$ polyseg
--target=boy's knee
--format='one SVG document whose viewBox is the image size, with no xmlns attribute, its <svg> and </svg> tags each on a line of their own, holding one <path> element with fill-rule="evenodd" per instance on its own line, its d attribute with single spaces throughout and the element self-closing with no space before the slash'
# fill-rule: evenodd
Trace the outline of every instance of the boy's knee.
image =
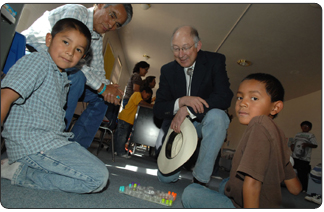
<svg viewBox="0 0 324 212">
<path fill-rule="evenodd" d="M 101 186 L 96 190 L 100 191 L 105 188 L 108 182 L 109 177 L 109 173 L 107 168 L 105 168 L 105 170 L 104 174 L 101 178 Z"/>
<path fill-rule="evenodd" d="M 109 172 L 107 168 L 105 167 L 100 171 L 102 172 L 98 173 L 97 172 L 98 176 L 96 180 L 97 184 L 98 185 L 100 186 L 97 186 L 97 188 L 92 191 L 93 193 L 98 192 L 99 192 L 105 188 L 108 182 L 109 176 Z"/>
<path fill-rule="evenodd" d="M 196 201 L 197 195 L 197 191 L 198 191 L 200 187 L 201 186 L 195 183 L 193 183 L 189 185 L 184 189 L 182 196 L 182 203 L 185 208 L 189 208 L 191 207 L 191 203 Z"/>
<path fill-rule="evenodd" d="M 184 207 L 185 208 L 189 208 L 190 206 L 191 198 L 191 194 L 190 196 L 191 192 L 190 191 L 189 192 L 190 188 L 187 188 L 191 185 L 187 186 L 184 190 L 182 194 L 181 200 Z"/>
</svg>

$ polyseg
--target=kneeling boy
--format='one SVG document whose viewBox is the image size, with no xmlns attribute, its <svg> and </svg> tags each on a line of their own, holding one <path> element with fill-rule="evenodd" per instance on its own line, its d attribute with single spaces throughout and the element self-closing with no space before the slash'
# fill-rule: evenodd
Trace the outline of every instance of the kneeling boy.
<svg viewBox="0 0 324 212">
<path fill-rule="evenodd" d="M 229 179 L 223 180 L 219 187 L 219 192 L 208 189 L 197 184 L 192 184 L 185 189 L 182 196 L 182 200 L 184 207 L 230 208 L 276 208 L 280 207 L 281 201 L 281 182 L 284 182 L 290 193 L 297 195 L 301 190 L 301 185 L 296 175 L 290 162 L 290 152 L 283 132 L 275 123 L 272 119 L 276 117 L 283 107 L 284 89 L 279 80 L 269 74 L 259 73 L 249 75 L 243 79 L 237 92 L 237 97 L 235 110 L 239 122 L 247 127 L 239 143 L 233 158 L 232 166 Z M 198 197 L 193 200 L 193 194 Z"/>
<path fill-rule="evenodd" d="M 51 190 L 58 190 L 67 192 L 82 193 L 98 192 L 106 186 L 109 174 L 107 169 L 101 161 L 76 142 L 72 142 L 67 139 L 73 137 L 73 133 L 64 132 L 65 126 L 64 118 L 66 114 L 64 108 L 69 87 L 69 83 L 65 69 L 74 67 L 86 53 L 90 47 L 91 37 L 89 29 L 81 22 L 74 19 L 69 18 L 58 21 L 53 27 L 52 32 L 46 35 L 46 44 L 48 52 L 37 52 L 24 56 L 11 68 L 1 84 L 1 123 L 4 123 L 4 129 L 2 134 L 5 139 L 8 158 L 1 161 L 1 178 L 10 179 L 12 184 L 38 189 Z"/>
</svg>

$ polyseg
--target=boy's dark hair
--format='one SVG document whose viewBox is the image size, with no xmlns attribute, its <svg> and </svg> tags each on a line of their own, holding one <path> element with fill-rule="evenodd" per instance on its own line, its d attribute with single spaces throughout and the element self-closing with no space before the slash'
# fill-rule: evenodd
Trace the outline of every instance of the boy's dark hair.
<svg viewBox="0 0 324 212">
<path fill-rule="evenodd" d="M 87 53 L 90 47 L 91 43 L 91 34 L 87 26 L 80 21 L 76 19 L 70 18 L 64 18 L 66 19 L 62 19 L 56 22 L 52 29 L 51 36 L 52 34 L 52 39 L 54 38 L 56 34 L 62 32 L 66 30 L 74 29 L 78 31 L 86 37 L 87 41 L 87 45 L 85 50 L 85 54 Z"/>
<path fill-rule="evenodd" d="M 278 79 L 273 76 L 269 74 L 263 73 L 254 73 L 249 75 L 242 80 L 242 82 L 245 80 L 249 80 L 253 79 L 258 81 L 261 82 L 265 83 L 266 90 L 268 94 L 269 94 L 271 98 L 271 102 L 282 101 L 284 101 L 284 89 L 281 83 Z"/>
<path fill-rule="evenodd" d="M 135 72 L 138 73 L 140 72 L 140 68 L 149 68 L 150 66 L 147 62 L 143 61 L 138 62 L 134 67 L 133 72 L 134 74 Z"/>
<path fill-rule="evenodd" d="M 152 96 L 153 92 L 152 89 L 150 87 L 146 86 L 140 89 L 142 90 L 140 90 L 141 92 L 144 91 L 147 93 L 151 94 Z"/>
<path fill-rule="evenodd" d="M 304 124 L 305 125 L 309 126 L 310 130 L 312 129 L 312 123 L 308 121 L 304 121 L 300 124 L 301 128 Z"/>
<path fill-rule="evenodd" d="M 253 79 L 263 83 L 265 84 L 266 92 L 270 95 L 271 99 L 271 102 L 282 101 L 283 103 L 284 99 L 284 89 L 280 81 L 275 77 L 269 74 L 263 73 L 254 73 L 249 75 L 242 80 L 242 82 L 245 80 L 249 80 Z M 277 115 L 277 114 L 273 116 L 274 119 Z"/>
</svg>

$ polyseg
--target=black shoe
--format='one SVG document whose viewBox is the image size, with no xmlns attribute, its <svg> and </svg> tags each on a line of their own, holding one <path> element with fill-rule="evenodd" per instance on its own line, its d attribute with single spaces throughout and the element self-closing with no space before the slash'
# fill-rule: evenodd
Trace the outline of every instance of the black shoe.
<svg viewBox="0 0 324 212">
<path fill-rule="evenodd" d="M 201 185 L 207 187 L 207 183 L 203 183 L 199 181 L 194 177 L 193 178 L 193 183 L 196 183 Z"/>
<path fill-rule="evenodd" d="M 117 154 L 117 156 L 128 159 L 132 157 L 126 153 L 124 154 Z"/>
</svg>

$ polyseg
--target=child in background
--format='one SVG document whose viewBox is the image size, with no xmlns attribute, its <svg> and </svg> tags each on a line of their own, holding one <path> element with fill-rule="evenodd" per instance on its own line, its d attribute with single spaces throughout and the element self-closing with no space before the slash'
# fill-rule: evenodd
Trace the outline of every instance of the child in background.
<svg viewBox="0 0 324 212">
<path fill-rule="evenodd" d="M 66 113 L 63 108 L 66 103 L 67 94 L 69 89 L 69 83 L 65 69 L 75 66 L 90 48 L 91 36 L 89 29 L 81 22 L 74 19 L 68 18 L 58 21 L 53 27 L 52 32 L 47 34 L 45 39 L 48 52 L 42 51 L 29 54 L 23 57 L 11 68 L 1 84 L 1 123 L 4 123 L 3 135 L 7 150 L 8 158 L 1 161 L 1 178 L 10 179 L 12 184 L 36 189 L 51 190 L 58 190 L 67 192 L 82 193 L 99 192 L 106 186 L 108 179 L 108 170 L 102 162 L 87 150 L 77 143 L 67 140 L 73 137 L 73 133 L 64 132 L 65 126 L 64 118 Z"/>
<path fill-rule="evenodd" d="M 302 184 L 303 190 L 303 191 L 307 191 L 308 183 L 308 176 L 311 170 L 310 162 L 311 158 L 312 148 L 317 148 L 317 144 L 315 136 L 311 133 L 309 132 L 312 128 L 312 123 L 308 121 L 303 121 L 300 125 L 302 132 L 296 134 L 294 140 L 291 145 L 292 155 L 292 156 L 294 160 L 294 167 L 297 171 L 297 173 L 298 177 Z"/>
<path fill-rule="evenodd" d="M 138 105 L 139 106 L 149 107 L 153 108 L 153 105 L 146 102 L 147 100 L 151 98 L 152 94 L 153 93 L 151 88 L 149 87 L 145 87 L 141 89 L 141 92 L 134 92 L 129 99 L 129 100 L 125 107 L 119 114 L 118 119 L 118 123 L 116 131 L 115 142 L 115 151 L 117 152 L 117 156 L 123 157 L 126 158 L 130 158 L 130 157 L 125 151 L 125 143 L 126 143 L 134 123 L 136 113 Z"/>
<path fill-rule="evenodd" d="M 274 77 L 268 74 L 256 73 L 248 76 L 242 81 L 238 89 L 236 105 L 235 109 L 239 122 L 247 127 L 237 148 L 233 158 L 232 167 L 229 178 L 223 180 L 219 186 L 219 192 L 214 191 L 195 183 L 188 186 L 184 191 L 182 197 L 183 207 L 202 208 L 276 208 L 280 207 L 281 201 L 281 182 L 284 181 L 289 192 L 296 195 L 301 191 L 301 185 L 294 171 L 290 162 L 290 152 L 286 143 L 285 135 L 272 120 L 282 110 L 283 106 L 284 90 L 280 82 Z"/>
<path fill-rule="evenodd" d="M 152 90 L 155 87 L 156 83 L 155 76 L 148 76 L 148 78 L 147 76 L 143 82 L 142 87 L 147 87 L 147 86 L 151 88 Z M 151 97 L 150 99 L 145 102 L 152 104 L 154 102 L 155 102 L 156 97 Z"/>
</svg>

